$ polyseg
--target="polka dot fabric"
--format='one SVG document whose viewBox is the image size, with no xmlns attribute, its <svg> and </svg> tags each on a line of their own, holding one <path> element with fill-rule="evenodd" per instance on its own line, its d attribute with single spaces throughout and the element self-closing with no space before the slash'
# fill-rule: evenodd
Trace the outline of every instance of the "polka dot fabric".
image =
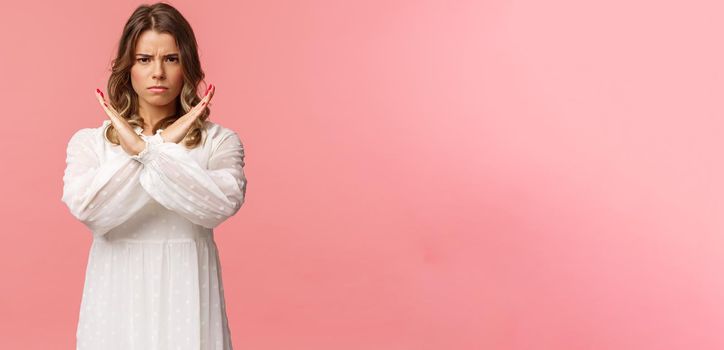
<svg viewBox="0 0 724 350">
<path fill-rule="evenodd" d="M 244 201 L 247 182 L 244 173 L 244 148 L 236 132 L 206 120 L 202 145 L 191 150 L 173 142 L 163 142 L 158 132 L 152 136 L 143 135 L 140 128 L 134 129 L 146 142 L 146 148 L 138 155 L 130 156 L 118 145 L 113 145 L 104 138 L 104 131 L 111 121 L 106 120 L 101 127 L 81 129 L 72 136 L 68 144 L 62 201 L 67 205 L 72 215 L 89 228 L 93 235 L 87 267 L 76 337 L 78 350 L 202 349 L 233 350 L 226 312 L 220 262 L 213 229 L 238 211 Z"/>
</svg>

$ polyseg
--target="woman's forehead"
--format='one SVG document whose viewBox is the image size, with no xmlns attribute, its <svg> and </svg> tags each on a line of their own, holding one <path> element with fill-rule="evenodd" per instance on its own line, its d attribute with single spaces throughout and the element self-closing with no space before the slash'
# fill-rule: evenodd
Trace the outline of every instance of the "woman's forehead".
<svg viewBox="0 0 724 350">
<path fill-rule="evenodd" d="M 140 35 L 136 45 L 136 53 L 153 54 L 165 54 L 174 51 L 178 51 L 175 38 L 171 35 L 167 33 L 160 33 L 148 30 Z"/>
</svg>

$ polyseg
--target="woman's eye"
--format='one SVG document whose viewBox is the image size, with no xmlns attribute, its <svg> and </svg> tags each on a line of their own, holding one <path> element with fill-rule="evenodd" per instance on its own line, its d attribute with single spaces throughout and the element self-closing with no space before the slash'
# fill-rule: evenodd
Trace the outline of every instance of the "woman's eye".
<svg viewBox="0 0 724 350">
<path fill-rule="evenodd" d="M 143 58 L 138 58 L 137 61 L 144 63 L 148 62 L 143 60 L 149 60 L 149 58 L 145 57 L 141 57 Z M 178 58 L 176 57 L 167 57 L 167 59 L 175 60 L 172 62 L 178 62 Z"/>
</svg>

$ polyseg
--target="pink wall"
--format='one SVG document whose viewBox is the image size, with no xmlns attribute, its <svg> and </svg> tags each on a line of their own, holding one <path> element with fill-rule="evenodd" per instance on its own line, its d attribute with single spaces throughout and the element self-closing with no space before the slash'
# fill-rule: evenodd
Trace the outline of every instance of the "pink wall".
<svg viewBox="0 0 724 350">
<path fill-rule="evenodd" d="M 217 229 L 233 343 L 239 349 L 447 350 L 494 349 L 719 349 L 724 348 L 724 238 L 723 93 L 722 5 L 710 0 L 674 5 L 651 1 L 367 1 L 320 1 L 172 2 L 194 26 L 208 80 L 217 86 L 211 119 L 239 132 L 247 151 L 248 198 L 240 213 Z M 91 235 L 60 202 L 66 143 L 75 129 L 99 125 L 105 117 L 93 97 L 95 87 L 104 87 L 120 30 L 137 2 L 13 2 L 0 4 L 0 24 L 3 112 L 1 206 L 4 223 L 1 248 L 0 349 L 72 349 Z"/>
</svg>

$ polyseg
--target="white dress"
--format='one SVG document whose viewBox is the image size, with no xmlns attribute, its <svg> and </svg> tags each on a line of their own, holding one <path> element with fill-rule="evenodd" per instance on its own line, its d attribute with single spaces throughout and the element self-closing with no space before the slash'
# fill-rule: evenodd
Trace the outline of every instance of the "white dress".
<svg viewBox="0 0 724 350">
<path fill-rule="evenodd" d="M 231 350 L 232 346 L 225 308 L 225 303 L 218 252 L 212 229 L 237 212 L 244 202 L 246 187 L 244 171 L 244 148 L 236 132 L 206 120 L 202 143 L 192 150 L 174 142 L 163 142 L 158 132 L 152 136 L 143 135 L 139 126 L 135 130 L 147 144 L 145 150 L 138 155 L 130 156 L 122 148 L 107 141 L 103 132 L 111 121 L 106 119 L 101 127 L 80 129 L 72 135 L 68 143 L 62 200 L 73 215 L 92 231 L 93 239 L 89 255 L 76 335 L 78 350 L 135 350 L 198 349 Z"/>
</svg>

